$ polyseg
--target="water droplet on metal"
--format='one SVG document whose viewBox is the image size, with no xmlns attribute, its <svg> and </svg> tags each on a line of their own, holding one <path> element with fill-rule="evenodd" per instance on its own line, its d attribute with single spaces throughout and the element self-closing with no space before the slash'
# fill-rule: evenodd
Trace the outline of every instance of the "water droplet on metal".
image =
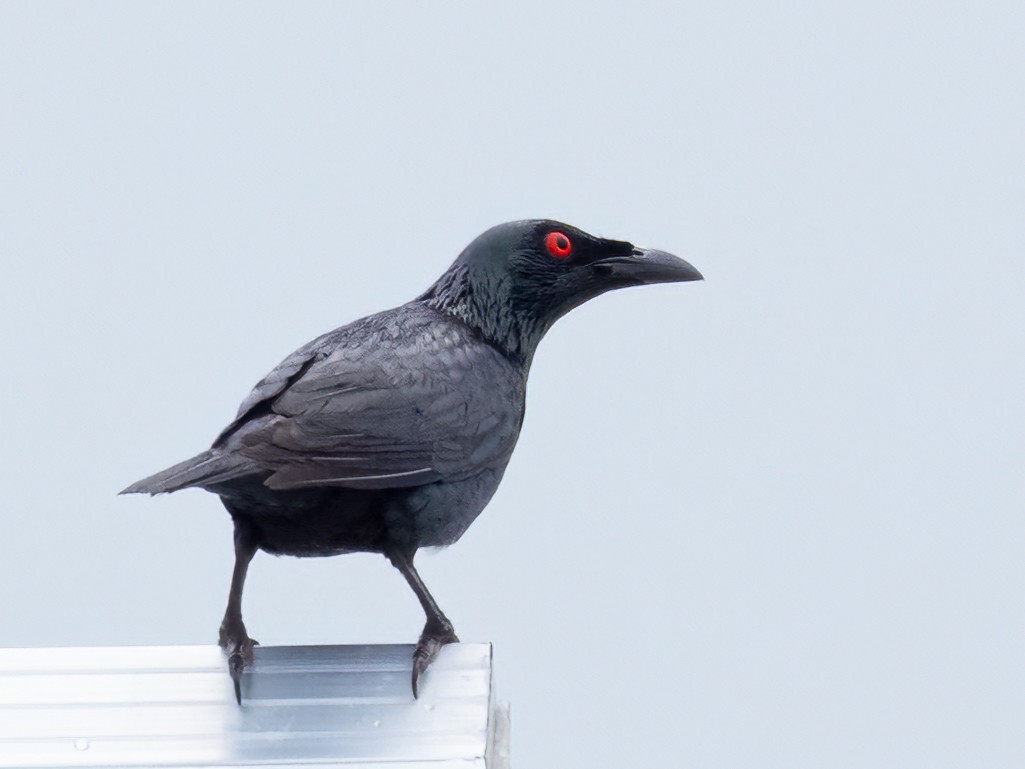
<svg viewBox="0 0 1025 769">
<path fill-rule="evenodd" d="M 373 727 L 376 728 L 380 727 L 381 723 L 381 721 L 379 720 L 374 720 L 373 723 Z"/>
<path fill-rule="evenodd" d="M 84 751 L 89 749 L 90 743 L 88 739 L 80 738 L 74 741 L 74 748 L 79 751 Z"/>
</svg>

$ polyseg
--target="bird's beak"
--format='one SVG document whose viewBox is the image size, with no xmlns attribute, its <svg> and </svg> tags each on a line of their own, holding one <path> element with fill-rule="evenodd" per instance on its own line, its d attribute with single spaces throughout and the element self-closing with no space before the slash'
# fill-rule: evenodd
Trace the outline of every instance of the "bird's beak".
<svg viewBox="0 0 1025 769">
<path fill-rule="evenodd" d="M 685 260 L 663 251 L 648 249 L 635 248 L 630 256 L 616 256 L 598 260 L 592 264 L 595 270 L 606 275 L 615 282 L 625 284 L 648 284 L 702 280 L 703 276 L 699 271 Z"/>
</svg>

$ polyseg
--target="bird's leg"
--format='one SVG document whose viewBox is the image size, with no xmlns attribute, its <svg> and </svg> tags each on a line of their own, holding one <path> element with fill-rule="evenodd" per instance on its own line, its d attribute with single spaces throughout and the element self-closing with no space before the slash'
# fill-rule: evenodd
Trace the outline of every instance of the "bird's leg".
<svg viewBox="0 0 1025 769">
<path fill-rule="evenodd" d="M 226 611 L 220 627 L 219 644 L 228 656 L 228 667 L 234 686 L 237 702 L 241 706 L 241 690 L 240 681 L 242 672 L 246 664 L 252 662 L 253 647 L 258 643 L 249 637 L 242 619 L 241 607 L 243 587 L 249 565 L 257 550 L 256 544 L 240 524 L 236 522 L 234 535 L 235 559 L 231 584 Z"/>
<path fill-rule="evenodd" d="M 452 624 L 438 606 L 414 567 L 412 554 L 402 553 L 389 553 L 388 557 L 392 564 L 401 572 L 421 603 L 427 618 L 426 623 L 413 655 L 413 664 L 411 681 L 414 698 L 418 697 L 421 677 L 435 658 L 443 645 L 459 641 Z"/>
</svg>

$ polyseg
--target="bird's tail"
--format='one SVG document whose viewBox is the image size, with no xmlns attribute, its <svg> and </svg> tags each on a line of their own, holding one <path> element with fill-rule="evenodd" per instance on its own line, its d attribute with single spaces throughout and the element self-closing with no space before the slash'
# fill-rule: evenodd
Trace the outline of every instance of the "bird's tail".
<svg viewBox="0 0 1025 769">
<path fill-rule="evenodd" d="M 221 452 L 212 448 L 194 457 L 134 483 L 120 492 L 120 494 L 147 493 L 152 495 L 172 492 L 189 487 L 204 487 L 253 473 L 258 470 L 250 460 L 232 453 Z"/>
</svg>

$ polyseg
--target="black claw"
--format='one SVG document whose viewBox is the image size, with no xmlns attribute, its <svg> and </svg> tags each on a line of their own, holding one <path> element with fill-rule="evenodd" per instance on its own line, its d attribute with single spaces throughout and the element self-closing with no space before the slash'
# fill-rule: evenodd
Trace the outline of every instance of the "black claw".
<svg viewBox="0 0 1025 769">
<path fill-rule="evenodd" d="M 241 628 L 232 630 L 222 627 L 219 643 L 227 655 L 228 671 L 232 681 L 237 703 L 242 706 L 241 678 L 246 666 L 253 662 L 253 650 L 258 642 L 248 637 L 243 626 Z"/>
<path fill-rule="evenodd" d="M 416 648 L 413 655 L 413 663 L 411 677 L 411 683 L 414 699 L 418 699 L 420 688 L 420 680 L 432 660 L 434 655 L 429 655 L 429 650 L 424 647 L 422 641 Z"/>
<path fill-rule="evenodd" d="M 242 703 L 241 688 L 241 675 L 245 664 L 245 660 L 241 651 L 237 651 L 229 656 L 229 672 L 233 682 L 237 702 L 240 707 Z"/>
<path fill-rule="evenodd" d="M 421 679 L 443 646 L 460 641 L 453 631 L 450 625 L 442 628 L 434 627 L 428 623 L 413 653 L 411 683 L 414 699 L 418 699 Z"/>
</svg>

